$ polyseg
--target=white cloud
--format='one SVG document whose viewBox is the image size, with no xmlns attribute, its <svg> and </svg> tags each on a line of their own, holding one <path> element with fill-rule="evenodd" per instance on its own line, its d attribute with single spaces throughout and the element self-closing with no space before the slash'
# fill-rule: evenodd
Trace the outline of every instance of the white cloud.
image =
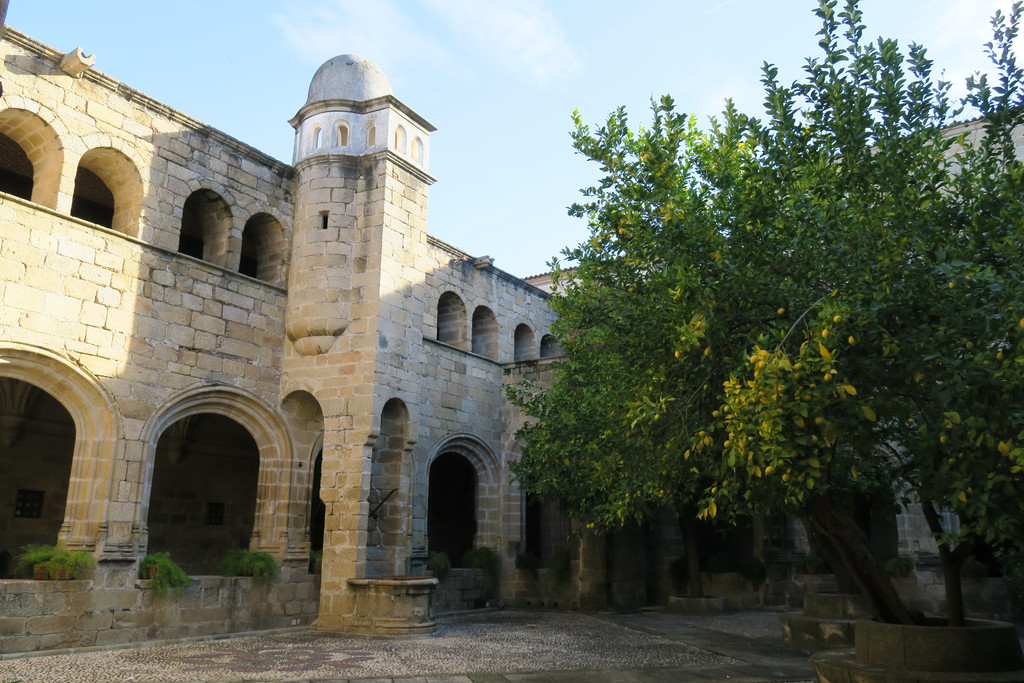
<svg viewBox="0 0 1024 683">
<path fill-rule="evenodd" d="M 438 67 L 451 66 L 452 58 L 395 0 L 375 0 L 371 2 L 353 2 L 346 0 L 326 0 L 319 2 L 289 2 L 285 11 L 274 16 L 274 20 L 291 46 L 311 64 L 319 64 L 339 54 L 357 54 L 373 61 L 387 73 L 399 64 L 424 63 Z"/>
<path fill-rule="evenodd" d="M 470 44 L 476 51 L 489 55 L 509 69 L 520 72 L 539 85 L 545 85 L 577 71 L 582 65 L 576 53 L 566 40 L 560 26 L 554 16 L 536 0 L 422 0 L 423 4 L 445 21 L 456 37 Z"/>
</svg>

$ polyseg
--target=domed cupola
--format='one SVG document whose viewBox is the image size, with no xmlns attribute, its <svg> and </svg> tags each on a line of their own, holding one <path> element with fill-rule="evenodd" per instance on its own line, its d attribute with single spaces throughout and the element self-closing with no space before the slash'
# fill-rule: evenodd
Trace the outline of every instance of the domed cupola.
<svg viewBox="0 0 1024 683">
<path fill-rule="evenodd" d="M 310 84 L 306 103 L 290 122 L 296 130 L 293 164 L 315 157 L 358 156 L 390 150 L 422 171 L 427 170 L 429 134 L 436 128 L 394 97 L 388 79 L 381 69 L 368 59 L 355 55 L 343 54 L 326 61 L 315 73 Z"/>
<path fill-rule="evenodd" d="M 392 94 L 390 83 L 382 70 L 369 60 L 355 55 L 345 54 L 334 57 L 323 64 L 316 72 L 310 84 L 306 105 L 333 100 L 349 100 L 357 102 L 363 102 L 382 97 L 386 97 Z"/>
</svg>

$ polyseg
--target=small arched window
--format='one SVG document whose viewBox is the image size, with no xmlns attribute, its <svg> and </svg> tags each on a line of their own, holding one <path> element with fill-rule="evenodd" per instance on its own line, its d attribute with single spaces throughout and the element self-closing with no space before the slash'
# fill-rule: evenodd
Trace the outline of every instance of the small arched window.
<svg viewBox="0 0 1024 683">
<path fill-rule="evenodd" d="M 264 213 L 257 213 L 248 220 L 243 228 L 239 273 L 271 283 L 280 284 L 282 279 L 281 266 L 283 259 L 283 253 L 286 248 L 283 229 L 279 221 L 271 215 Z"/>
<path fill-rule="evenodd" d="M 313 149 L 319 149 L 322 145 L 323 132 L 320 127 L 315 127 L 313 133 Z"/>
<path fill-rule="evenodd" d="M 541 358 L 549 358 L 564 355 L 555 337 L 550 334 L 542 336 L 540 348 L 540 354 Z"/>
<path fill-rule="evenodd" d="M 39 116 L 26 110 L 11 108 L 0 111 L 0 191 L 20 197 L 51 208 L 56 208 L 63 161 L 63 147 L 54 130 Z"/>
<path fill-rule="evenodd" d="M 422 165 L 424 160 L 424 147 L 421 138 L 417 137 L 413 139 L 412 148 L 412 156 L 415 162 Z"/>
<path fill-rule="evenodd" d="M 230 210 L 226 201 L 217 193 L 208 189 L 194 191 L 186 200 L 183 209 L 178 252 L 219 264 L 227 250 L 227 240 L 232 222 Z"/>
<path fill-rule="evenodd" d="M 534 343 L 534 334 L 531 328 L 525 324 L 521 324 L 516 327 L 514 335 L 514 361 L 518 361 L 531 360 L 536 358 L 536 351 Z"/>
<path fill-rule="evenodd" d="M 485 306 L 479 306 L 474 310 L 472 325 L 472 352 L 493 360 L 497 360 L 498 346 L 498 325 L 493 311 Z"/>
<path fill-rule="evenodd" d="M 20 145 L 8 136 L 0 133 L 0 191 L 31 201 L 32 196 L 34 169 L 32 164 L 27 155 Z"/>
<path fill-rule="evenodd" d="M 344 123 L 339 123 L 335 131 L 335 146 L 346 147 L 349 145 L 349 131 L 348 126 Z"/>
<path fill-rule="evenodd" d="M 366 132 L 366 144 L 368 148 L 376 145 L 376 130 L 375 125 L 371 123 L 367 125 Z"/>
<path fill-rule="evenodd" d="M 464 348 L 466 336 L 466 308 L 461 298 L 453 292 L 444 292 L 438 300 L 437 315 L 437 340 L 460 348 Z"/>
<path fill-rule="evenodd" d="M 71 215 L 132 236 L 137 236 L 139 215 L 142 201 L 142 183 L 140 174 L 131 160 L 117 149 L 103 147 L 91 149 L 82 156 L 76 175 Z"/>
<path fill-rule="evenodd" d="M 395 131 L 395 150 L 403 154 L 406 154 L 407 136 L 404 126 L 399 125 Z"/>
</svg>

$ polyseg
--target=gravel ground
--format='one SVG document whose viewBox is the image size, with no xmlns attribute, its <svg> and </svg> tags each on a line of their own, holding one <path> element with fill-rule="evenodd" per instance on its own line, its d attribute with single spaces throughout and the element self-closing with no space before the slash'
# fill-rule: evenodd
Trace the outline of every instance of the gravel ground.
<svg viewBox="0 0 1024 683">
<path fill-rule="evenodd" d="M 101 683 L 107 682 L 291 680 L 315 678 L 392 677 L 441 674 L 599 669 L 606 670 L 731 664 L 735 661 L 675 641 L 624 628 L 584 614 L 508 610 L 446 617 L 432 637 L 404 640 L 390 640 L 308 632 L 258 636 L 164 646 L 0 660 L 0 681 Z"/>
<path fill-rule="evenodd" d="M 687 615 L 674 615 L 681 622 L 709 629 L 747 637 L 782 637 L 782 633 L 776 612 L 739 611 L 707 616 Z"/>
</svg>

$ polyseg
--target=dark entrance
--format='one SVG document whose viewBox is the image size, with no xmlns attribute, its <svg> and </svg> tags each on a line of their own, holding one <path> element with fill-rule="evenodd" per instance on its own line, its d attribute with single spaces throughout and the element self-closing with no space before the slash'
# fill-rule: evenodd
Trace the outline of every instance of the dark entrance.
<svg viewBox="0 0 1024 683">
<path fill-rule="evenodd" d="M 445 552 L 454 566 L 462 566 L 462 556 L 473 547 L 476 530 L 476 496 L 477 480 L 474 468 L 463 456 L 453 453 L 446 453 L 439 456 L 431 465 L 429 477 L 428 508 L 429 552 Z"/>
<path fill-rule="evenodd" d="M 323 451 L 321 450 L 315 459 L 311 497 L 311 502 L 309 526 L 311 551 L 322 551 L 324 544 L 324 531 L 326 512 L 326 507 L 321 497 L 321 483 L 322 473 Z"/>
</svg>

